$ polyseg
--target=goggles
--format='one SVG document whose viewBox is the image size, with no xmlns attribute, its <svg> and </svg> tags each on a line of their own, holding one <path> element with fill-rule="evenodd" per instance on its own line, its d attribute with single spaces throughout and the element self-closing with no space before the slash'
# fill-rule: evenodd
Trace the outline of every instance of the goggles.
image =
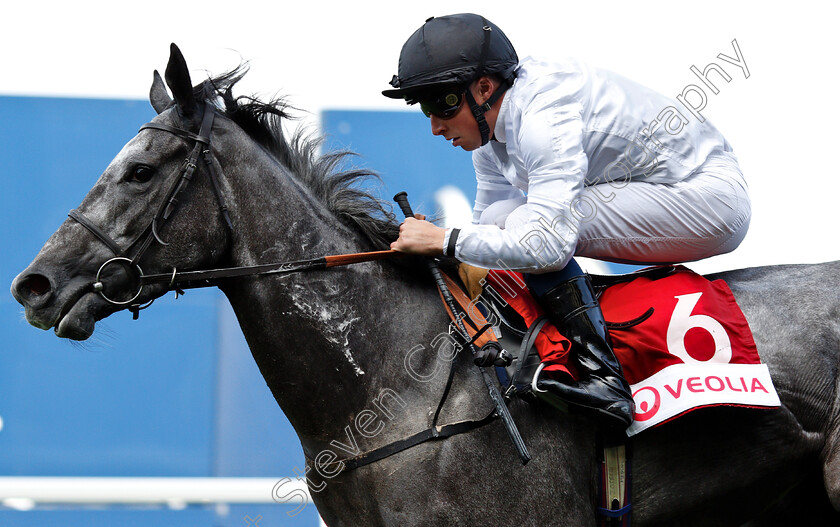
<svg viewBox="0 0 840 527">
<path fill-rule="evenodd" d="M 453 118 L 457 113 L 463 103 L 464 97 L 463 91 L 450 91 L 434 97 L 420 101 L 420 108 L 426 117 L 430 117 L 433 115 L 441 119 L 446 120 Z"/>
</svg>

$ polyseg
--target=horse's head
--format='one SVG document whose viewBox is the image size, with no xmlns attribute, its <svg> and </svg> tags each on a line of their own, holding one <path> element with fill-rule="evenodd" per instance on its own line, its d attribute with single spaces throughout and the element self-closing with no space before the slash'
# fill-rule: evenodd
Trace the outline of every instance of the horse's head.
<svg viewBox="0 0 840 527">
<path fill-rule="evenodd" d="M 123 147 L 78 207 L 46 243 L 35 259 L 12 283 L 12 293 L 25 308 L 27 322 L 42 329 L 54 328 L 57 336 L 83 340 L 92 334 L 95 322 L 119 310 L 139 306 L 165 293 L 167 284 L 142 285 L 140 275 L 209 266 L 220 261 L 226 252 L 228 234 L 220 215 L 209 163 L 219 166 L 207 143 L 221 134 L 212 134 L 212 105 L 196 97 L 184 58 L 173 43 L 165 77 L 174 98 L 169 97 L 163 81 L 155 71 L 150 101 L 159 115 Z"/>
</svg>

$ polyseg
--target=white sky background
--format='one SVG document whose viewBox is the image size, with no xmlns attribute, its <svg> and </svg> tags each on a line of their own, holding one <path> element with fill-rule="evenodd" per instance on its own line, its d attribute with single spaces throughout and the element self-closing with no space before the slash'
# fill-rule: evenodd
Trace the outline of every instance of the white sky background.
<svg viewBox="0 0 840 527">
<path fill-rule="evenodd" d="M 307 122 L 315 126 L 321 109 L 366 109 L 408 111 L 402 104 L 379 95 L 397 69 L 397 58 L 403 42 L 429 16 L 476 10 L 505 30 L 521 57 L 571 55 L 622 74 L 674 97 L 689 84 L 700 84 L 688 68 L 718 62 L 732 77 L 731 83 L 717 82 L 720 94 L 710 95 L 704 114 L 726 135 L 738 155 L 753 196 L 753 222 L 746 240 L 736 252 L 691 265 L 702 272 L 762 264 L 840 260 L 836 234 L 840 172 L 835 156 L 837 142 L 840 33 L 831 4 L 812 1 L 744 3 L 718 1 L 690 2 L 482 2 L 300 2 L 147 0 L 132 2 L 79 2 L 6 2 L 2 9 L 0 44 L 4 56 L 0 78 L 0 95 L 28 95 L 146 98 L 154 69 L 165 69 L 170 41 L 179 44 L 196 81 L 233 68 L 244 58 L 252 68 L 240 85 L 237 94 L 285 95 L 293 105 L 312 113 Z M 735 57 L 731 41 L 737 39 L 751 76 L 716 58 L 719 52 Z"/>
</svg>

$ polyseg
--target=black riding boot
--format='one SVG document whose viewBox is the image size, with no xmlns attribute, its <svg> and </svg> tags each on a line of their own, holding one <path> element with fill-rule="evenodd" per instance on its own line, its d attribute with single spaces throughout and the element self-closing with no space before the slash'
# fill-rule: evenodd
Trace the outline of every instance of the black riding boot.
<svg viewBox="0 0 840 527">
<path fill-rule="evenodd" d="M 568 403 L 595 412 L 604 417 L 610 425 L 626 429 L 632 422 L 635 406 L 629 386 L 623 376 L 621 368 L 612 350 L 604 318 L 595 294 L 587 276 L 583 275 L 573 278 L 558 285 L 539 298 L 539 302 L 546 311 L 549 318 L 563 335 L 573 342 L 572 356 L 576 359 L 580 380 L 569 384 L 546 378 L 539 378 L 537 388 L 555 394 Z"/>
</svg>

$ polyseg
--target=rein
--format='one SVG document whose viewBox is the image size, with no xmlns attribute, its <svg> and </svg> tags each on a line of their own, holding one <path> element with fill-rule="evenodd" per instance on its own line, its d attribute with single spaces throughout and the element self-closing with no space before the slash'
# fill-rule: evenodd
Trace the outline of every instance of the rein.
<svg viewBox="0 0 840 527">
<path fill-rule="evenodd" d="M 207 287 L 216 285 L 213 280 L 247 276 L 256 276 L 300 272 L 323 269 L 402 256 L 404 254 L 393 250 L 332 255 L 306 260 L 273 263 L 248 266 L 215 269 L 177 272 L 174 268 L 172 273 L 145 275 L 140 277 L 141 285 L 160 283 L 169 283 L 169 290 Z"/>
</svg>

